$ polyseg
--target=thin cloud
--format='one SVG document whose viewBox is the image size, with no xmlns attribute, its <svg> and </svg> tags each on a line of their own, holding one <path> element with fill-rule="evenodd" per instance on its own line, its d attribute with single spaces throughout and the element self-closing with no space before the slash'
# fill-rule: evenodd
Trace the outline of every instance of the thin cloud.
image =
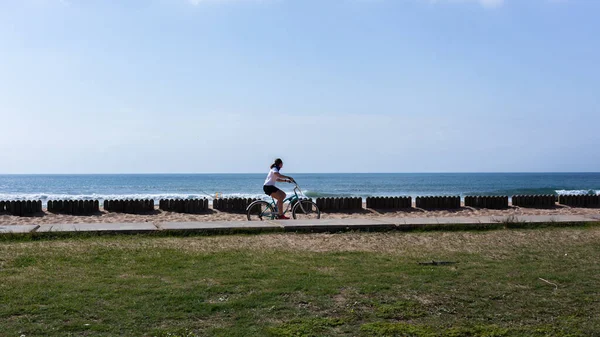
<svg viewBox="0 0 600 337">
<path fill-rule="evenodd" d="M 504 2 L 504 0 L 479 0 L 480 4 L 484 7 L 489 8 L 496 8 L 502 6 Z"/>
<path fill-rule="evenodd" d="M 26 5 L 39 6 L 52 6 L 56 5 L 69 6 L 71 5 L 70 0 L 21 0 L 21 4 L 22 3 Z"/>
<path fill-rule="evenodd" d="M 480 4 L 482 7 L 491 9 L 500 7 L 504 4 L 504 0 L 430 0 L 431 3 L 440 3 L 444 2 L 449 3 L 471 3 L 475 2 Z"/>
<path fill-rule="evenodd" d="M 244 2 L 248 3 L 252 2 L 257 3 L 267 2 L 269 0 L 187 0 L 188 3 L 194 6 L 198 6 L 205 3 L 230 3 L 237 2 L 239 3 Z"/>
<path fill-rule="evenodd" d="M 504 4 L 504 0 L 426 0 L 433 4 L 438 3 L 478 3 L 485 8 L 489 8 L 491 9 L 500 7 Z M 239 3 L 244 2 L 248 3 L 251 2 L 258 3 L 262 3 L 277 0 L 187 0 L 188 3 L 194 6 L 198 6 L 205 3 L 231 3 L 235 2 Z M 355 0 L 353 1 L 368 2 L 375 2 L 386 1 L 384 0 Z M 567 1 L 565 0 L 546 0 L 549 1 Z"/>
</svg>

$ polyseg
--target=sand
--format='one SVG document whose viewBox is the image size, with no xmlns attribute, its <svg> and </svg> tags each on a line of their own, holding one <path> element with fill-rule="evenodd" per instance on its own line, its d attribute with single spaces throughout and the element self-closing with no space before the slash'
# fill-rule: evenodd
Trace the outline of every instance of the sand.
<svg viewBox="0 0 600 337">
<path fill-rule="evenodd" d="M 93 215 L 80 216 L 57 214 L 50 213 L 46 211 L 35 216 L 27 217 L 20 217 L 0 213 L 0 226 L 24 225 L 91 223 L 122 223 L 145 222 L 159 223 L 164 222 L 190 222 L 247 220 L 245 214 L 228 213 L 212 210 L 203 214 L 186 214 L 170 212 L 164 212 L 157 209 L 151 214 L 129 214 L 106 212 L 102 211 Z M 413 208 L 409 210 L 390 211 L 366 209 L 358 212 L 322 212 L 321 219 L 361 218 L 396 217 L 402 218 L 413 217 L 454 217 L 491 216 L 504 217 L 526 215 L 600 215 L 600 209 L 573 208 L 557 205 L 554 209 L 542 209 L 511 207 L 505 210 L 498 210 L 478 209 L 466 207 L 456 210 L 425 210 Z"/>
</svg>

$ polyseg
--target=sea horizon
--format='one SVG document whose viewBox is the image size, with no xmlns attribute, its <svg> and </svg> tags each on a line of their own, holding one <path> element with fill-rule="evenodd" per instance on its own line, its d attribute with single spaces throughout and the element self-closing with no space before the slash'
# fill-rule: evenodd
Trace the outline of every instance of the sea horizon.
<svg viewBox="0 0 600 337">
<path fill-rule="evenodd" d="M 470 195 L 508 196 L 530 194 L 560 195 L 589 194 L 600 194 L 600 172 L 485 172 L 469 173 L 465 172 L 431 173 L 287 173 L 295 178 L 305 196 L 315 199 L 321 197 L 360 197 L 364 200 L 372 196 L 423 196 L 448 195 L 464 197 Z M 115 173 L 93 174 L 0 174 L 0 200 L 41 200 L 44 204 L 51 200 L 81 200 L 134 199 L 177 199 L 206 198 L 211 200 L 217 197 L 233 197 L 269 199 L 261 189 L 267 173 Z M 278 186 L 287 193 L 293 193 L 293 185 L 279 182 Z"/>
<path fill-rule="evenodd" d="M 600 171 L 465 171 L 447 172 L 443 171 L 421 172 L 295 172 L 289 171 L 291 172 L 285 172 L 291 175 L 294 174 L 599 174 Z M 49 176 L 55 175 L 60 176 L 69 175 L 73 176 L 80 175 L 87 175 L 91 176 L 98 175 L 228 175 L 267 174 L 267 170 L 264 172 L 177 172 L 173 173 L 159 172 L 152 173 L 148 172 L 135 172 L 113 173 L 0 173 L 0 176 L 32 176 L 34 175 Z"/>
</svg>

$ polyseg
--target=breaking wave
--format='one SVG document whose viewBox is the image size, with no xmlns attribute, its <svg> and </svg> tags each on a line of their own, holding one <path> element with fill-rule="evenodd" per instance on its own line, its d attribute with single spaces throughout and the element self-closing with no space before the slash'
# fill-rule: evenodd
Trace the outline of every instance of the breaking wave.
<svg viewBox="0 0 600 337">
<path fill-rule="evenodd" d="M 0 193 L 0 200 L 9 200 L 13 201 L 24 200 L 41 200 L 43 204 L 47 204 L 48 201 L 53 200 L 98 200 L 101 202 L 105 200 L 118 199 L 151 199 L 157 202 L 162 199 L 199 199 L 206 198 L 212 201 L 217 195 L 193 194 L 170 193 L 150 194 L 65 194 L 33 193 L 26 194 L 10 193 Z M 253 198 L 264 199 L 269 198 L 265 195 L 236 193 L 225 194 L 218 194 L 218 198 Z"/>
<path fill-rule="evenodd" d="M 600 195 L 600 190 L 556 190 L 555 192 L 559 195 Z"/>
</svg>

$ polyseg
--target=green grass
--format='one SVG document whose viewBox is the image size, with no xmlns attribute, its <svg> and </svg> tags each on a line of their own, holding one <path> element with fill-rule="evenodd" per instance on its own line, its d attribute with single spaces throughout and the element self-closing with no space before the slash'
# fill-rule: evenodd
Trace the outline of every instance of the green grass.
<svg viewBox="0 0 600 337">
<path fill-rule="evenodd" d="M 159 237 L 143 235 L 58 238 L 14 238 L 0 242 L 0 335 L 5 336 L 205 336 L 325 336 L 329 335 L 384 336 L 600 336 L 600 262 L 600 227 L 584 227 L 472 232 L 452 232 L 300 234 L 281 233 L 254 235 Z M 421 266 L 418 261 L 457 261 L 454 265 Z"/>
</svg>

